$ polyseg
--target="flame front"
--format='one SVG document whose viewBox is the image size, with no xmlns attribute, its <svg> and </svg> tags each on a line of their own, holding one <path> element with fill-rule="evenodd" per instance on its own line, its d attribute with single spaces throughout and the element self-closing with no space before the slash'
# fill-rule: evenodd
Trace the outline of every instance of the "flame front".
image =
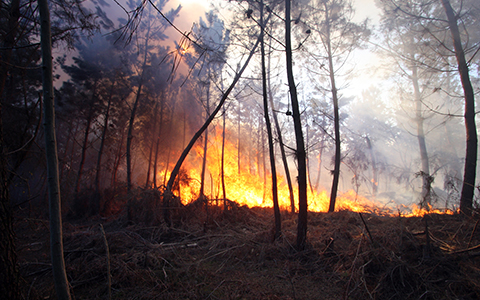
<svg viewBox="0 0 480 300">
<path fill-rule="evenodd" d="M 226 198 L 235 202 L 240 205 L 245 205 L 249 207 L 273 207 L 271 172 L 267 171 L 266 177 L 260 169 L 258 161 L 253 160 L 243 153 L 239 156 L 238 145 L 226 139 L 224 147 L 224 177 L 226 189 Z M 358 194 L 353 189 L 346 192 L 339 192 L 336 201 L 336 210 L 348 210 L 356 212 L 368 212 L 388 215 L 421 216 L 429 212 L 440 213 L 453 213 L 452 211 L 426 210 L 414 205 L 410 207 L 403 205 L 393 208 L 387 208 L 386 204 L 366 198 Z M 222 176 L 222 134 L 221 129 L 217 129 L 215 136 L 209 144 L 207 152 L 207 170 L 204 185 L 204 194 L 211 199 L 223 199 Z M 181 202 L 187 204 L 199 198 L 202 164 L 204 149 L 198 142 L 189 156 L 182 169 L 186 171 L 186 180 L 180 180 L 179 186 Z M 314 212 L 328 212 L 330 197 L 326 190 L 318 191 L 308 188 L 308 210 Z M 290 194 L 285 178 L 277 174 L 278 199 L 281 209 L 290 210 Z M 294 185 L 293 190 L 296 208 L 298 211 L 298 188 Z M 293 163 L 289 168 L 294 169 Z M 277 169 L 284 166 L 277 166 Z M 164 174 L 159 177 L 163 178 Z"/>
</svg>

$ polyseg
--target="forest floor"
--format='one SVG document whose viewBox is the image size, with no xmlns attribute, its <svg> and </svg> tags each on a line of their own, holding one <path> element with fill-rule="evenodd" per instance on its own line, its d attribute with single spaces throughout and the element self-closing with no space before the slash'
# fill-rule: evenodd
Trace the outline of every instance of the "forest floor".
<svg viewBox="0 0 480 300">
<path fill-rule="evenodd" d="M 429 215 L 423 218 L 417 217 L 381 216 L 343 211 L 330 214 L 322 213 L 309 213 L 307 250 L 299 252 L 295 250 L 296 226 L 297 216 L 282 212 L 282 236 L 273 242 L 273 213 L 271 209 L 236 207 L 224 212 L 218 207 L 209 207 L 208 215 L 203 206 L 185 207 L 172 229 L 163 224 L 149 225 L 139 222 L 130 226 L 122 215 L 111 219 L 97 217 L 73 221 L 64 222 L 64 245 L 67 273 L 74 299 L 109 299 L 109 290 L 113 299 L 480 299 L 480 234 L 476 220 L 463 218 L 457 215 Z M 56 299 L 49 256 L 49 230 L 48 219 L 16 218 L 17 249 L 25 299 Z M 111 284 L 108 283 L 108 265 L 110 266 Z"/>
</svg>

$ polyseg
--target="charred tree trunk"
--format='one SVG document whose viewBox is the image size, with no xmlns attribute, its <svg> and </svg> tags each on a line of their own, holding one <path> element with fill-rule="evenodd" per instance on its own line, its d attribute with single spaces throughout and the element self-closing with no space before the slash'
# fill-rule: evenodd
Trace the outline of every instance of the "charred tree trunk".
<svg viewBox="0 0 480 300">
<path fill-rule="evenodd" d="M 298 164 L 298 177 L 299 199 L 299 209 L 296 246 L 298 250 L 304 250 L 306 245 L 307 225 L 307 213 L 308 209 L 307 194 L 306 158 L 306 154 L 301 122 L 299 104 L 297 96 L 297 92 L 293 74 L 292 48 L 291 45 L 291 0 L 285 0 L 285 17 L 286 55 L 287 77 L 292 104 L 293 116 L 296 140 L 296 156 Z"/>
<path fill-rule="evenodd" d="M 60 194 L 58 164 L 58 157 L 55 130 L 55 113 L 53 83 L 53 72 L 50 15 L 47 0 L 38 0 L 41 23 L 42 72 L 44 103 L 44 112 L 45 144 L 48 179 L 50 222 L 50 246 L 53 275 L 57 297 L 59 300 L 69 300 L 71 299 L 65 266 L 62 235 L 61 200 Z"/>
<path fill-rule="evenodd" d="M 263 8 L 263 0 L 261 0 L 260 7 L 260 24 L 262 24 L 261 33 L 261 60 L 262 76 L 263 96 L 264 114 L 267 131 L 268 142 L 270 162 L 272 181 L 272 193 L 274 213 L 275 224 L 275 228 L 274 239 L 280 238 L 281 230 L 281 219 L 279 205 L 278 200 L 277 179 L 274 148 L 273 137 L 269 115 L 268 101 L 267 90 L 267 79 L 265 57 L 264 34 Z"/>
<path fill-rule="evenodd" d="M 335 148 L 335 155 L 333 175 L 333 180 L 331 190 L 329 209 L 328 212 L 334 212 L 338 188 L 340 174 L 341 152 L 340 122 L 339 117 L 339 106 L 338 97 L 335 80 L 335 73 L 333 63 L 333 56 L 331 48 L 330 31 L 330 18 L 328 12 L 327 4 L 325 2 L 326 22 L 326 38 L 327 52 L 329 67 L 329 71 L 331 86 L 332 96 L 334 111 L 334 126 Z"/>
<path fill-rule="evenodd" d="M 448 0 L 441 0 L 445 9 L 454 45 L 455 53 L 458 65 L 458 69 L 463 87 L 465 100 L 465 109 L 464 116 L 466 131 L 466 150 L 464 176 L 460 202 L 460 210 L 463 214 L 472 215 L 472 209 L 475 185 L 478 140 L 475 119 L 475 101 L 473 88 L 470 80 L 468 67 L 465 56 L 457 23 L 457 18 Z"/>
</svg>

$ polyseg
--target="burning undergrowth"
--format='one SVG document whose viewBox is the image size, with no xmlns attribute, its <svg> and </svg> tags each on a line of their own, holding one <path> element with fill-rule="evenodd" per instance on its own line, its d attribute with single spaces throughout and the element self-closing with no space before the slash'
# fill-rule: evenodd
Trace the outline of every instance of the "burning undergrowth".
<svg viewBox="0 0 480 300">
<path fill-rule="evenodd" d="M 150 201 L 144 210 L 133 210 L 137 215 L 133 223 L 126 222 L 126 217 L 91 219 L 64 224 L 65 258 L 69 280 L 76 299 L 106 299 L 110 289 L 113 299 L 477 299 L 480 295 L 480 245 L 480 237 L 475 220 L 462 218 L 457 215 L 444 215 L 432 214 L 421 217 L 406 218 L 342 211 L 330 214 L 322 213 L 309 213 L 308 249 L 298 253 L 294 248 L 296 233 L 296 215 L 283 212 L 282 235 L 279 240 L 273 241 L 273 211 L 268 208 L 248 208 L 228 201 L 226 211 L 223 203 L 206 199 L 181 206 L 172 227 L 168 227 L 153 210 L 148 220 L 146 211 L 159 205 L 161 196 L 152 191 L 137 194 L 137 201 Z M 20 267 L 24 282 L 24 293 L 27 299 L 42 299 L 55 298 L 49 258 L 48 221 L 23 218 L 16 221 Z M 108 284 L 107 264 L 110 265 L 111 285 Z M 103 224 L 105 235 L 101 231 L 99 224 Z"/>
</svg>

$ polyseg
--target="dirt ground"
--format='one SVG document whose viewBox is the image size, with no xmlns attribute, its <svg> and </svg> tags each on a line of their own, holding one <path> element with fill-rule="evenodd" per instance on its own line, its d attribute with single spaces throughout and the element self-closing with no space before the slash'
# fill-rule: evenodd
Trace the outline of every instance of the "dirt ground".
<svg viewBox="0 0 480 300">
<path fill-rule="evenodd" d="M 423 218 L 406 218 L 399 216 L 381 216 L 343 211 L 330 214 L 322 213 L 309 213 L 307 251 L 295 251 L 296 215 L 282 212 L 282 237 L 273 242 L 273 211 L 269 209 L 235 207 L 225 213 L 218 207 L 210 207 L 207 213 L 203 206 L 196 206 L 179 213 L 174 227 L 169 228 L 161 222 L 127 224 L 124 215 L 108 218 L 93 217 L 64 223 L 64 244 L 67 273 L 74 299 L 110 299 L 133 299 L 480 299 L 480 234 L 477 220 L 463 218 L 457 215 L 429 215 Z M 25 299 L 56 299 L 49 256 L 48 219 L 17 217 L 15 223 L 19 261 Z"/>
</svg>

